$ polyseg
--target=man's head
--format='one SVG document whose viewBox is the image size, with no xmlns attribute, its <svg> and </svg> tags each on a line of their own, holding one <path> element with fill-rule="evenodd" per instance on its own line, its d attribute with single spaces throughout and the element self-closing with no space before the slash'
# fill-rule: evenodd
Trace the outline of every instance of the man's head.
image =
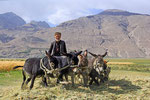
<svg viewBox="0 0 150 100">
<path fill-rule="evenodd" d="M 61 33 L 59 32 L 55 32 L 55 39 L 56 41 L 60 41 L 61 37 Z"/>
</svg>

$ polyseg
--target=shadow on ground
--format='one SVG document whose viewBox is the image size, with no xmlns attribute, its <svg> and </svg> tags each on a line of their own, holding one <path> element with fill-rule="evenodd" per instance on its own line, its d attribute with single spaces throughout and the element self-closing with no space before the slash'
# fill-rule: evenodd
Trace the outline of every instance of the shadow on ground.
<svg viewBox="0 0 150 100">
<path fill-rule="evenodd" d="M 99 93 L 97 94 L 104 92 L 112 93 L 117 95 L 120 94 L 124 94 L 134 91 L 138 91 L 136 90 L 143 89 L 139 86 L 133 85 L 132 82 L 124 79 L 120 79 L 122 80 L 111 80 L 108 82 L 106 82 L 102 84 L 99 86 L 98 86 L 95 84 L 93 84 L 93 85 L 86 88 L 87 87 L 81 88 L 80 89 L 80 85 L 76 85 L 74 88 L 70 86 L 71 84 L 66 85 L 63 87 L 67 90 L 70 90 L 79 92 L 92 93 L 90 92 Z M 83 87 L 82 85 L 81 87 Z"/>
</svg>

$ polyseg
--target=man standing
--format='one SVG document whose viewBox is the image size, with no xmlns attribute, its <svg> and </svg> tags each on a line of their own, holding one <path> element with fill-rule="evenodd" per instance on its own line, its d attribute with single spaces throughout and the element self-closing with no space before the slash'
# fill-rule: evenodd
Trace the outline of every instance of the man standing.
<svg viewBox="0 0 150 100">
<path fill-rule="evenodd" d="M 55 36 L 55 41 L 51 43 L 50 49 L 49 50 L 49 54 L 55 56 L 61 56 L 62 53 L 67 53 L 65 41 L 61 40 L 61 33 L 59 32 L 55 32 L 54 38 Z"/>
</svg>

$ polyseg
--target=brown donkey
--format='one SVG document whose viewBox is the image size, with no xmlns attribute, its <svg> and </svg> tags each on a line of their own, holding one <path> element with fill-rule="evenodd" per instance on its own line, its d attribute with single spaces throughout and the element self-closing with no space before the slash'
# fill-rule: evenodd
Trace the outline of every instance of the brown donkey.
<svg viewBox="0 0 150 100">
<path fill-rule="evenodd" d="M 87 86 L 88 82 L 88 77 L 90 70 L 88 66 L 88 57 L 87 56 L 88 52 L 86 49 L 83 54 L 78 56 L 79 61 L 78 65 L 79 73 L 78 72 L 79 76 L 81 74 L 83 78 L 84 86 Z"/>
</svg>

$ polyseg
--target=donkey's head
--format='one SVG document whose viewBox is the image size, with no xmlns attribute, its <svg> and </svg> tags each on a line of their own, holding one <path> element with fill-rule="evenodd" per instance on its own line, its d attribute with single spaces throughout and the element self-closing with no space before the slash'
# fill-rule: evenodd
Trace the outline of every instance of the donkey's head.
<svg viewBox="0 0 150 100">
<path fill-rule="evenodd" d="M 89 52 L 89 55 L 90 53 L 93 57 L 94 55 L 94 60 L 93 65 L 96 70 L 98 67 L 98 72 L 100 72 L 104 71 L 103 66 L 104 66 L 104 62 L 103 57 L 105 57 L 107 55 L 107 51 L 106 50 L 105 54 L 101 55 L 99 54 L 97 55 L 93 53 Z"/>
<path fill-rule="evenodd" d="M 62 54 L 65 56 L 67 56 L 68 60 L 68 64 L 73 65 L 77 65 L 79 61 L 78 56 L 79 55 L 83 52 L 81 51 L 78 52 L 74 51 L 76 52 L 64 53 Z"/>
<path fill-rule="evenodd" d="M 87 59 L 88 52 L 89 51 L 85 50 L 82 55 L 78 55 L 79 63 L 78 62 L 79 67 L 83 67 L 88 66 L 88 57 Z"/>
</svg>

